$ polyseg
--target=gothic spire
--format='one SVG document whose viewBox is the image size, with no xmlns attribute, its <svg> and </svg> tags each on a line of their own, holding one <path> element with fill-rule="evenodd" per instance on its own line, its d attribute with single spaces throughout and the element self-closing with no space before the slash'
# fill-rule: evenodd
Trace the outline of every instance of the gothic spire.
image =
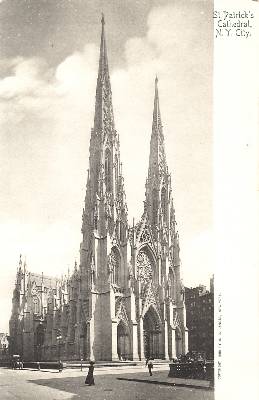
<svg viewBox="0 0 259 400">
<path fill-rule="evenodd" d="M 166 172 L 167 168 L 165 153 L 164 144 L 164 140 L 163 129 L 161 120 L 161 116 L 159 104 L 158 81 L 157 75 L 155 81 L 154 107 L 153 112 L 152 132 L 150 144 L 149 169 L 149 179 L 159 178 L 159 173 Z"/>
<path fill-rule="evenodd" d="M 19 272 L 21 272 L 22 268 L 22 256 L 20 253 L 19 260 Z"/>
<path fill-rule="evenodd" d="M 158 84 L 158 79 L 156 75 L 155 82 L 155 94 L 154 101 L 153 120 L 153 130 L 157 131 L 158 133 L 161 129 L 162 131 L 161 117 L 159 103 Z"/>
<path fill-rule="evenodd" d="M 148 177 L 146 183 L 146 194 L 145 209 L 148 214 L 150 224 L 151 223 L 154 236 L 155 238 L 157 235 L 158 224 L 167 225 L 168 219 L 168 204 L 170 192 L 170 186 L 168 170 L 165 153 L 164 142 L 164 138 L 159 102 L 158 83 L 158 79 L 156 76 L 155 83 L 154 105 L 153 112 L 152 131 L 150 143 L 150 149 L 149 162 Z"/>
<path fill-rule="evenodd" d="M 83 235 L 87 230 L 87 226 L 94 227 L 94 230 L 106 229 L 106 223 L 105 218 L 108 218 L 109 231 L 111 232 L 118 217 L 126 219 L 126 206 L 125 195 L 120 158 L 120 149 L 119 136 L 115 129 L 112 101 L 112 95 L 108 63 L 107 51 L 105 35 L 105 24 L 104 17 L 102 14 L 101 25 L 101 36 L 99 62 L 96 90 L 95 107 L 94 126 L 91 132 L 89 155 L 89 167 L 86 190 L 85 205 L 83 212 L 83 220 L 82 229 Z"/>
<path fill-rule="evenodd" d="M 106 127 L 113 128 L 114 126 L 113 114 L 112 103 L 112 97 L 110 80 L 108 62 L 107 51 L 104 26 L 105 24 L 104 15 L 102 14 L 101 24 L 102 22 L 101 37 L 100 49 L 99 60 L 99 65 L 97 82 L 96 93 L 95 116 L 94 127 L 95 131 L 102 131 Z"/>
</svg>

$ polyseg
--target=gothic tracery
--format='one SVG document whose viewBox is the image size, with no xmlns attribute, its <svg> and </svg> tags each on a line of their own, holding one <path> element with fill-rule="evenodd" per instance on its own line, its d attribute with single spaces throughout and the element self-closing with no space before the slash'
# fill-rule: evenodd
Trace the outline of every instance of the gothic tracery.
<svg viewBox="0 0 259 400">
<path fill-rule="evenodd" d="M 138 277 L 142 282 L 147 283 L 151 280 L 152 280 L 153 274 L 152 264 L 150 258 L 146 252 L 142 250 L 140 250 L 137 256 L 137 265 Z"/>
</svg>

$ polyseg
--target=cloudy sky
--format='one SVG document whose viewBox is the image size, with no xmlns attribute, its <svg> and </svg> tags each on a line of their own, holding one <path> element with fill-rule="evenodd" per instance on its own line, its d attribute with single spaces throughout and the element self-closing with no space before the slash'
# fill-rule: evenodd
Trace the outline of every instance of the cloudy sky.
<svg viewBox="0 0 259 400">
<path fill-rule="evenodd" d="M 81 239 L 81 219 L 88 164 L 90 130 L 93 125 L 94 103 L 101 24 L 101 12 L 104 12 L 116 128 L 119 132 L 129 214 L 129 220 L 140 218 L 143 208 L 145 178 L 147 174 L 149 146 L 151 132 L 155 74 L 159 79 L 160 103 L 169 168 L 172 173 L 173 191 L 181 245 L 182 272 L 186 285 L 208 284 L 212 269 L 212 38 L 211 2 L 190 0 L 144 0 L 138 1 L 122 0 L 1 0 L 0 7 L 1 60 L 0 65 L 0 188 L 0 295 L 1 331 L 7 330 L 11 306 L 11 297 L 20 253 L 27 258 L 28 268 L 32 271 L 58 275 L 67 271 L 79 257 L 79 246 Z"/>
</svg>

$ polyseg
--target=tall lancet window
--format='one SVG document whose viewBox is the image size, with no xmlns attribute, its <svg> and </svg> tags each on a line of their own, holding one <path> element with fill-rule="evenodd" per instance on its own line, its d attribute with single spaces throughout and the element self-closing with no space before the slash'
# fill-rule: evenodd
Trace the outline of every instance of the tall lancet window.
<svg viewBox="0 0 259 400">
<path fill-rule="evenodd" d="M 158 202 L 157 197 L 157 190 L 155 189 L 153 189 L 152 194 L 152 214 L 153 224 L 156 225 L 157 221 Z"/>
<path fill-rule="evenodd" d="M 120 241 L 123 242 L 125 241 L 126 235 L 126 229 L 125 225 L 121 220 L 120 225 Z"/>
<path fill-rule="evenodd" d="M 38 314 L 40 313 L 40 305 L 39 300 L 37 296 L 33 296 L 33 313 Z"/>
<path fill-rule="evenodd" d="M 118 157 L 116 153 L 115 160 L 115 184 L 118 185 L 119 172 Z"/>
<path fill-rule="evenodd" d="M 110 259 L 112 270 L 112 283 L 119 285 L 119 279 L 120 261 L 120 255 L 117 249 L 116 248 L 112 248 Z"/>
<path fill-rule="evenodd" d="M 105 178 L 106 190 L 109 192 L 113 191 L 112 190 L 112 166 L 111 153 L 109 149 L 106 149 L 105 154 Z"/>
<path fill-rule="evenodd" d="M 161 204 L 162 214 L 165 221 L 167 214 L 167 204 L 166 193 L 166 189 L 163 187 L 161 191 Z"/>
</svg>

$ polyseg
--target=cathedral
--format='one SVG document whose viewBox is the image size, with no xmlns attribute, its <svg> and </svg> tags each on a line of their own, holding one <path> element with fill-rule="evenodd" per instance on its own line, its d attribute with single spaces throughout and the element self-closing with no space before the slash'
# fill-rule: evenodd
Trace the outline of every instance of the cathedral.
<svg viewBox="0 0 259 400">
<path fill-rule="evenodd" d="M 180 276 L 179 240 L 172 194 L 171 179 L 166 160 L 163 131 L 159 104 L 158 79 L 155 79 L 154 105 L 149 160 L 146 183 L 144 207 L 141 220 L 130 227 L 128 220 L 128 215 L 121 161 L 119 136 L 115 128 L 104 26 L 104 17 L 102 23 L 99 63 L 96 91 L 94 120 L 90 141 L 89 166 L 82 219 L 82 241 L 80 245 L 80 264 L 75 263 L 72 274 L 59 279 L 29 272 L 25 261 L 20 258 L 12 301 L 12 312 L 10 320 L 10 346 L 12 354 L 20 354 L 24 360 L 111 360 L 142 360 L 148 357 L 168 360 L 188 352 L 188 331 L 186 325 L 184 289 Z"/>
</svg>

